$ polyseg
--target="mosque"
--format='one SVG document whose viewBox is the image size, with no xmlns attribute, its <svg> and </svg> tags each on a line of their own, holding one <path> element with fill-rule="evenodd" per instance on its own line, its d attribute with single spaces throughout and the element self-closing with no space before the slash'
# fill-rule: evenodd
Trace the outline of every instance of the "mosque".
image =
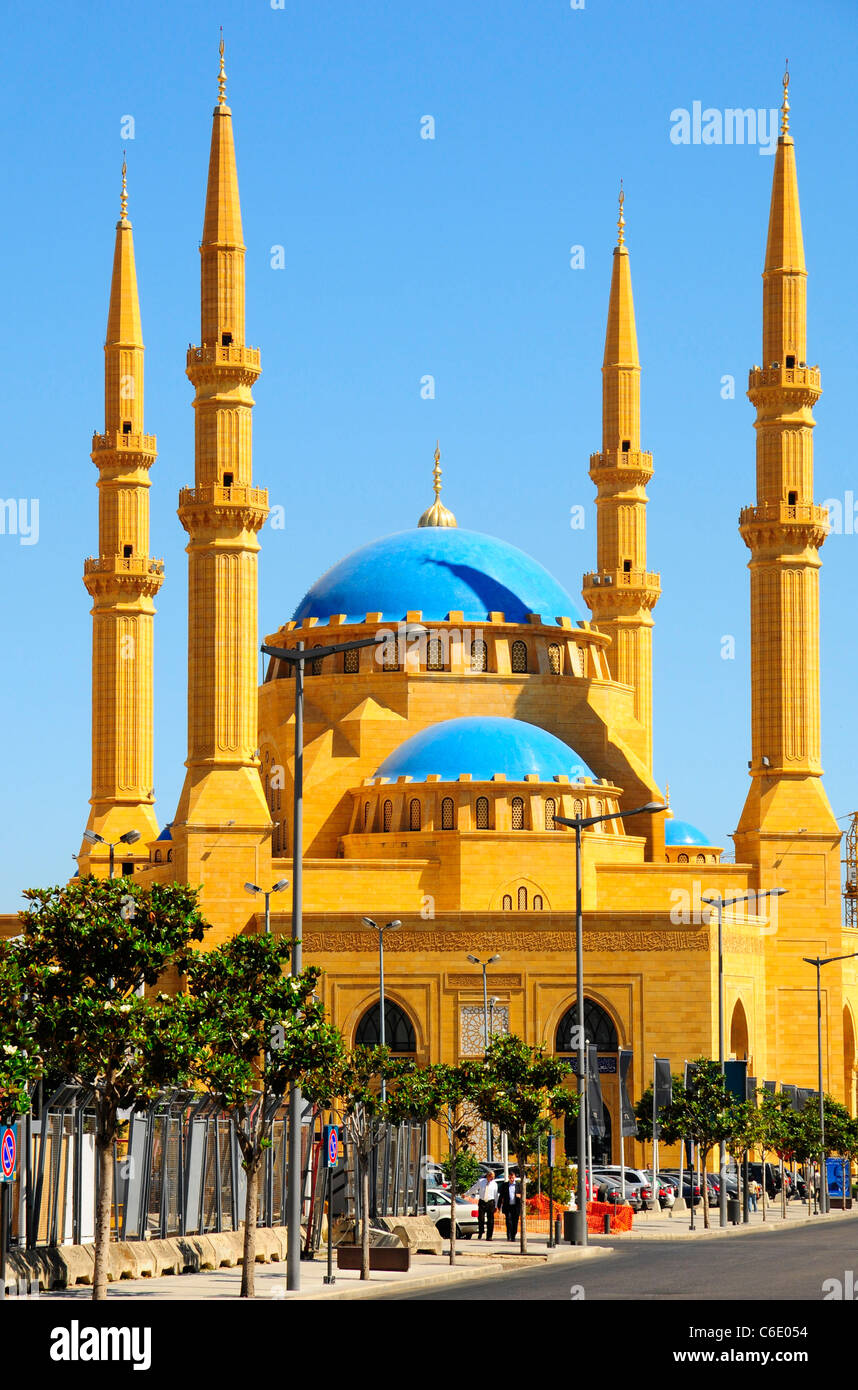
<svg viewBox="0 0 858 1390">
<path fill-rule="evenodd" d="M 435 453 L 434 500 L 415 525 L 363 545 L 312 583 L 293 614 L 263 640 L 276 648 L 336 649 L 306 663 L 303 716 L 303 960 L 323 967 L 323 1003 L 350 1043 L 379 1037 L 378 933 L 361 920 L 401 924 L 385 932 L 385 1038 L 397 1051 L 423 1062 L 479 1055 L 484 1047 L 483 965 L 493 1025 L 568 1055 L 575 997 L 575 835 L 557 817 L 611 815 L 583 835 L 584 969 L 588 1036 L 598 1049 L 607 1127 L 601 1153 L 619 1159 L 618 1048 L 632 1050 L 631 1097 L 649 1084 L 654 1053 L 673 1061 L 718 1053 L 718 937 L 703 895 L 752 897 L 724 914 L 726 1054 L 747 1059 L 753 1076 L 814 1087 L 817 1061 L 815 973 L 802 957 L 841 955 L 857 945 L 841 925 L 840 834 L 823 786 L 820 759 L 818 577 L 828 512 L 813 502 L 812 408 L 820 395 L 820 369 L 806 364 L 806 276 L 786 81 L 764 265 L 762 363 L 750 369 L 748 396 L 756 409 L 756 503 L 741 510 L 740 532 L 750 551 L 752 751 L 749 788 L 734 837 L 735 863 L 693 822 L 638 807 L 666 800 L 653 775 L 651 642 L 660 578 L 646 566 L 646 490 L 654 461 L 640 444 L 640 367 L 622 201 L 611 278 L 602 374 L 603 440 L 589 461 L 598 514 L 597 550 L 578 602 L 537 562 L 510 544 L 460 525 L 441 500 L 440 453 Z M 184 787 L 168 826 L 158 827 L 153 796 L 153 601 L 163 582 L 163 565 L 149 556 L 149 487 L 157 440 L 145 431 L 141 321 L 124 172 L 105 349 L 105 425 L 91 447 L 98 474 L 99 547 L 83 568 L 92 604 L 92 795 L 79 872 L 107 874 L 110 841 L 122 851 L 122 870 L 145 884 L 175 880 L 200 885 L 214 940 L 264 927 L 260 901 L 244 888 L 293 881 L 294 666 L 273 655 L 258 686 L 257 566 L 268 495 L 252 478 L 251 412 L 261 353 L 245 341 L 245 250 L 222 48 L 201 241 L 201 340 L 187 352 L 186 372 L 195 390 L 195 477 L 179 494 L 178 518 L 188 535 L 188 743 Z M 854 1112 L 858 969 L 851 959 L 822 971 L 825 1086 Z M 271 929 L 290 933 L 290 892 L 271 896 Z M 335 650 L 366 637 L 380 645 Z"/>
</svg>

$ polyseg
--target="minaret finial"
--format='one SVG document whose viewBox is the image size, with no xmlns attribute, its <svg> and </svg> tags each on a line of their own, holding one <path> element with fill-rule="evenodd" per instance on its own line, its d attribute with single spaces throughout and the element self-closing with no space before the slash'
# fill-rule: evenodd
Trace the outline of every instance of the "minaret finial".
<svg viewBox="0 0 858 1390">
<path fill-rule="evenodd" d="M 220 57 L 218 82 L 219 90 L 219 104 L 223 107 L 226 103 L 226 78 L 224 54 L 225 48 L 223 36 L 223 29 L 221 25 L 220 33 L 219 53 Z"/>
<path fill-rule="evenodd" d="M 440 444 L 436 440 L 436 448 L 434 456 L 433 485 L 435 496 L 434 504 L 423 513 L 418 523 L 418 527 L 456 527 L 457 523 L 454 515 L 441 503 L 440 498 L 441 489 Z"/>
<path fill-rule="evenodd" d="M 122 179 L 121 202 L 121 208 L 120 217 L 122 221 L 127 221 L 127 204 L 128 200 L 127 189 L 127 174 L 126 153 L 123 149 Z"/>
<path fill-rule="evenodd" d="M 782 114 L 781 125 L 781 135 L 786 137 L 789 133 L 789 113 L 790 107 L 788 93 L 790 78 L 787 58 L 785 72 L 783 78 L 783 102 L 781 110 Z"/>
<path fill-rule="evenodd" d="M 620 182 L 619 201 L 619 214 L 617 226 L 618 228 L 618 239 L 617 243 L 618 247 L 624 246 L 624 231 L 625 223 L 623 207 L 624 207 L 624 197 L 623 182 L 621 178 Z"/>
</svg>

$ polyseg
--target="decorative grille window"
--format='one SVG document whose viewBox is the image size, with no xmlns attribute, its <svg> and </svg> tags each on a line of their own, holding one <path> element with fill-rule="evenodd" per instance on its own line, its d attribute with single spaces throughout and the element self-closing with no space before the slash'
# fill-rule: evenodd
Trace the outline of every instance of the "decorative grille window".
<svg viewBox="0 0 858 1390">
<path fill-rule="evenodd" d="M 543 910 L 543 899 L 541 895 L 534 895 L 532 905 L 533 910 L 539 911 Z"/>
<path fill-rule="evenodd" d="M 354 674 L 359 672 L 359 664 L 360 652 L 356 649 L 351 649 L 344 652 L 344 673 L 349 674 Z"/>
<path fill-rule="evenodd" d="M 442 830 L 451 830 L 455 828 L 455 808 L 453 799 L 449 797 L 445 797 L 442 801 L 441 820 L 441 826 Z"/>
<path fill-rule="evenodd" d="M 561 649 L 558 643 L 551 643 L 548 648 L 548 652 L 550 669 L 553 674 L 561 674 Z"/>
<path fill-rule="evenodd" d="M 443 650 L 443 646 L 442 639 L 437 636 L 429 639 L 427 645 L 427 670 L 439 671 L 444 669 Z"/>
<path fill-rule="evenodd" d="M 512 910 L 512 895 L 504 895 L 502 899 L 502 910 Z"/>
<path fill-rule="evenodd" d="M 311 675 L 316 676 L 321 675 L 322 671 L 322 659 L 313 659 L 311 662 Z M 320 644 L 314 644 L 314 651 Z"/>
<path fill-rule="evenodd" d="M 573 804 L 573 818 L 582 818 L 584 813 L 583 801 L 579 799 L 576 799 Z"/>
<path fill-rule="evenodd" d="M 383 828 L 384 832 L 390 832 L 392 828 L 393 807 L 391 800 L 385 800 L 383 806 Z"/>
<path fill-rule="evenodd" d="M 371 802 L 366 802 L 364 806 L 363 823 L 363 828 L 365 832 L 370 828 L 371 816 Z"/>
<path fill-rule="evenodd" d="M 487 661 L 487 643 L 482 639 L 477 639 L 472 642 L 471 649 L 471 659 L 470 663 L 472 672 L 484 672 L 488 670 Z"/>
<path fill-rule="evenodd" d="M 520 797 L 513 797 L 511 806 L 512 830 L 522 830 L 524 827 L 524 800 Z"/>
<path fill-rule="evenodd" d="M 512 673 L 526 673 L 528 668 L 527 657 L 527 644 L 522 640 L 515 640 L 512 645 Z"/>
<path fill-rule="evenodd" d="M 412 831 L 420 831 L 421 827 L 421 802 L 417 799 L 412 799 L 409 806 L 409 829 Z"/>
<path fill-rule="evenodd" d="M 395 671 L 399 670 L 399 643 L 397 639 L 393 638 L 388 638 L 384 644 L 384 648 L 383 671 Z"/>
<path fill-rule="evenodd" d="M 556 806 L 556 802 L 554 798 L 547 798 L 545 802 L 544 811 L 544 818 L 545 830 L 552 831 L 557 828 L 555 824 Z"/>
<path fill-rule="evenodd" d="M 517 897 L 518 910 L 523 911 L 527 909 L 527 891 L 526 887 L 522 886 L 518 888 Z"/>
<path fill-rule="evenodd" d="M 488 799 L 484 797 L 478 797 L 476 803 L 475 811 L 476 829 L 489 829 L 489 806 Z"/>
</svg>

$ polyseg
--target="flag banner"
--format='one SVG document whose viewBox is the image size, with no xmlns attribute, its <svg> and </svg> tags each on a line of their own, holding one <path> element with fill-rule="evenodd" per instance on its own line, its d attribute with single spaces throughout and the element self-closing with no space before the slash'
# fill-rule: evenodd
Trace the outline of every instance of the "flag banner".
<svg viewBox="0 0 858 1390">
<path fill-rule="evenodd" d="M 589 1133 L 593 1138 L 604 1138 L 606 1134 L 606 1129 L 604 1117 L 604 1106 L 602 1097 L 601 1084 L 598 1067 L 593 1065 L 593 1058 L 588 1050 L 587 1104 Z"/>
<path fill-rule="evenodd" d="M 745 1100 L 752 1102 L 756 1107 L 757 1101 L 757 1078 L 749 1076 L 746 1079 L 746 1091 Z"/>
<path fill-rule="evenodd" d="M 727 1093 L 740 1101 L 744 1101 L 746 1097 L 747 1060 L 731 1060 L 725 1062 L 724 1067 L 725 1082 Z"/>
<path fill-rule="evenodd" d="M 797 1089 L 794 1085 L 782 1084 L 781 1085 L 781 1093 L 788 1096 L 790 1100 L 792 1109 L 797 1111 L 800 1108 L 797 1102 Z"/>
<path fill-rule="evenodd" d="M 655 1058 L 654 1098 L 654 1108 L 656 1116 L 660 1115 L 663 1109 L 670 1105 L 672 1098 L 672 1079 L 669 1059 L 663 1059 Z"/>
<path fill-rule="evenodd" d="M 697 1066 L 695 1063 L 686 1061 L 684 1075 L 684 1088 L 687 1096 L 693 1097 L 696 1091 L 696 1082 Z"/>
<path fill-rule="evenodd" d="M 637 1123 L 633 1107 L 628 1092 L 627 1083 L 633 1057 L 632 1050 L 619 1049 L 619 1055 L 620 1103 L 621 1131 L 623 1137 L 634 1137 L 637 1132 Z"/>
<path fill-rule="evenodd" d="M 796 1099 L 793 1107 L 800 1113 L 803 1113 L 808 1106 L 808 1102 L 812 1102 L 818 1111 L 819 1099 L 819 1092 L 810 1088 L 796 1088 Z"/>
</svg>

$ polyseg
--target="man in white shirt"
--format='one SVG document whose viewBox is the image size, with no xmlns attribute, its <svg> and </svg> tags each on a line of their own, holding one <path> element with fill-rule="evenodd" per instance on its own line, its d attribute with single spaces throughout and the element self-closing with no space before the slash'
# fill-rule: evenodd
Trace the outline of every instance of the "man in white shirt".
<svg viewBox="0 0 858 1390">
<path fill-rule="evenodd" d="M 492 1240 L 493 1236 L 495 1211 L 498 1197 L 498 1186 L 492 1171 L 488 1171 L 477 1185 L 478 1201 L 478 1239 L 482 1239 L 485 1228 L 487 1242 Z"/>
</svg>

